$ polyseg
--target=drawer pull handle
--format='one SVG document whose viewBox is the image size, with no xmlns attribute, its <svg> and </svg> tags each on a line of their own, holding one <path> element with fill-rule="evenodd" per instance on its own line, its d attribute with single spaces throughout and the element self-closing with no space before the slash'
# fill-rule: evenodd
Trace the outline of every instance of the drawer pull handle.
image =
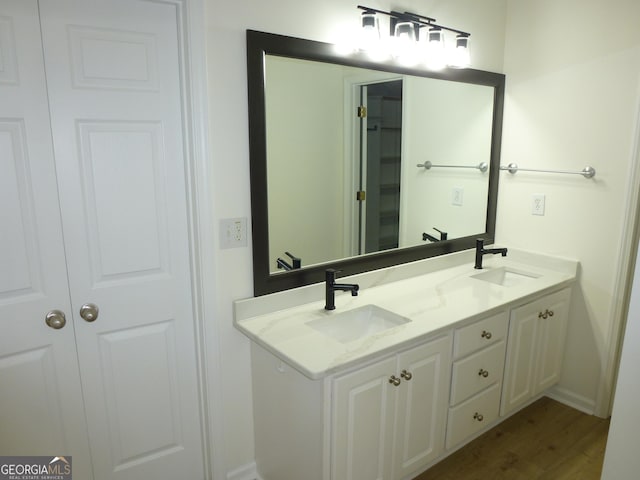
<svg viewBox="0 0 640 480">
<path fill-rule="evenodd" d="M 412 374 L 406 370 L 403 370 L 401 373 L 401 377 L 408 381 L 412 379 Z"/>
<path fill-rule="evenodd" d="M 393 375 L 388 379 L 389 383 L 394 385 L 395 386 L 399 386 L 401 382 L 401 379 L 396 377 L 397 376 Z"/>
<path fill-rule="evenodd" d="M 489 372 L 487 370 L 481 369 L 480 369 L 478 373 L 478 375 L 483 377 L 486 378 L 489 376 Z"/>
<path fill-rule="evenodd" d="M 477 412 L 476 411 L 473 417 L 473 418 L 479 422 L 482 422 L 483 420 L 483 415 Z"/>
<path fill-rule="evenodd" d="M 481 334 L 481 336 L 482 338 L 491 339 L 492 335 L 491 332 L 489 332 L 485 330 L 483 330 Z"/>
</svg>

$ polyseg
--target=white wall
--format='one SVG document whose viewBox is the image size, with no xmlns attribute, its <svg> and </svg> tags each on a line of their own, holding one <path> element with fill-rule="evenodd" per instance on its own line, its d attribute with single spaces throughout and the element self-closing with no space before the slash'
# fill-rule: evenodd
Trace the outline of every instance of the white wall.
<svg viewBox="0 0 640 480">
<path fill-rule="evenodd" d="M 215 217 L 213 221 L 215 225 L 223 218 L 244 216 L 250 219 L 247 96 L 246 86 L 245 29 L 253 29 L 324 41 L 335 41 L 346 28 L 356 28 L 359 21 L 358 3 L 341 0 L 312 1 L 308 0 L 232 1 L 208 0 L 206 13 L 208 77 L 210 106 L 210 129 L 212 184 Z M 219 408 L 224 424 L 224 452 L 217 452 L 229 472 L 252 462 L 254 457 L 251 397 L 249 343 L 232 325 L 232 300 L 252 296 L 251 247 L 223 250 L 216 244 L 211 246 L 217 271 L 215 298 L 215 320 L 219 337 L 214 343 L 219 344 L 219 368 L 223 376 L 221 384 L 212 384 L 210 388 L 217 391 L 222 403 Z M 500 72 L 502 68 L 506 0 L 453 0 L 395 1 L 377 0 L 365 4 L 371 7 L 387 10 L 394 9 L 412 10 L 435 17 L 444 24 L 472 32 L 471 51 L 476 68 Z"/>
<path fill-rule="evenodd" d="M 561 0 L 509 0 L 504 71 L 507 76 L 502 163 L 516 162 L 523 168 L 580 170 L 587 165 L 595 167 L 598 175 L 592 180 L 571 176 L 501 172 L 496 240 L 505 245 L 580 259 L 582 267 L 579 284 L 573 300 L 561 392 L 585 410 L 595 409 L 598 395 L 604 400 L 598 413 L 606 414 L 610 377 L 600 378 L 610 366 L 610 343 L 622 293 L 617 287 L 618 275 L 629 259 L 624 257 L 625 210 L 630 189 L 629 181 L 636 116 L 639 100 L 640 46 L 640 3 L 636 0 Z M 534 193 L 546 194 L 546 216 L 531 216 L 531 198 Z"/>
</svg>

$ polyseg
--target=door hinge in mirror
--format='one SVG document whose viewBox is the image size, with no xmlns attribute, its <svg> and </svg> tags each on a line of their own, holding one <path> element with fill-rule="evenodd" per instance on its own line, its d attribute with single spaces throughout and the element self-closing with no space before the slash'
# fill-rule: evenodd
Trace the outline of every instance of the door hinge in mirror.
<svg viewBox="0 0 640 480">
<path fill-rule="evenodd" d="M 356 200 L 359 201 L 364 201 L 366 198 L 366 192 L 364 191 L 357 191 L 356 194 Z"/>
<path fill-rule="evenodd" d="M 366 118 L 367 116 L 367 108 L 364 106 L 359 106 L 357 109 L 357 116 L 360 118 Z"/>
</svg>

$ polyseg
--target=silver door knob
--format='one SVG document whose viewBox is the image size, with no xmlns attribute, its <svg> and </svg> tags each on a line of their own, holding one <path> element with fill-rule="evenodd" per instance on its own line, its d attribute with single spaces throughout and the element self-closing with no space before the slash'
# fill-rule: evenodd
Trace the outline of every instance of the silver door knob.
<svg viewBox="0 0 640 480">
<path fill-rule="evenodd" d="M 65 315 L 62 311 L 55 309 L 57 310 L 52 310 L 46 314 L 45 319 L 45 323 L 51 328 L 56 329 L 60 329 L 64 327 L 66 323 L 66 319 Z"/>
<path fill-rule="evenodd" d="M 80 311 L 80 315 L 85 321 L 90 322 L 94 321 L 98 318 L 99 308 L 94 304 L 90 303 L 86 303 L 81 306 Z"/>
</svg>

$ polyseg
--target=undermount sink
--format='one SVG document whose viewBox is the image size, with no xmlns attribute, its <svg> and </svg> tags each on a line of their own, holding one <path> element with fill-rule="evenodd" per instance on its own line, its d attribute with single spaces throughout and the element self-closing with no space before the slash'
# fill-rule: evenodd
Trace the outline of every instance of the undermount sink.
<svg viewBox="0 0 640 480">
<path fill-rule="evenodd" d="M 473 278 L 487 282 L 507 287 L 514 286 L 540 277 L 539 275 L 514 269 L 505 267 L 499 267 L 501 268 L 490 269 L 471 276 Z"/>
<path fill-rule="evenodd" d="M 318 331 L 343 343 L 346 343 L 367 337 L 409 322 L 411 320 L 389 311 L 373 305 L 368 305 L 341 313 L 333 314 L 327 317 L 313 320 L 305 323 L 310 327 Z"/>
</svg>

